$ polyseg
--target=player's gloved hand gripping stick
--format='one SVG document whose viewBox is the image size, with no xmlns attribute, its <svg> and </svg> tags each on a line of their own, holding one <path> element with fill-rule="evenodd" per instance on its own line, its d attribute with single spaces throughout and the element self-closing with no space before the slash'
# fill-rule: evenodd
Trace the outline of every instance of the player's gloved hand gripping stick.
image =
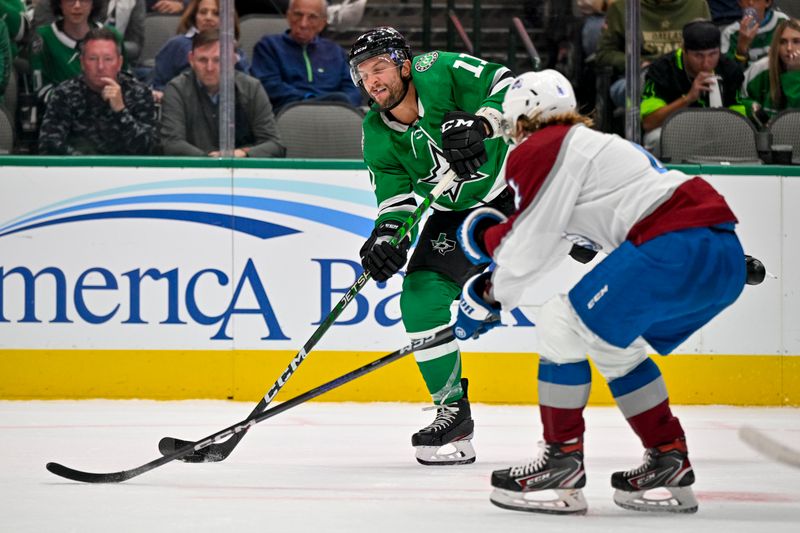
<svg viewBox="0 0 800 533">
<path fill-rule="evenodd" d="M 307 341 L 252 411 L 248 418 L 252 418 L 259 413 L 264 411 L 318 342 L 371 277 L 369 269 L 365 269 L 364 273 L 357 279 Z M 405 239 L 416 224 L 427 209 L 452 183 L 456 178 L 456 174 L 450 169 L 410 215 L 393 236 L 390 242 L 395 247 Z M 185 462 L 216 462 L 224 460 L 233 450 L 246 432 L 245 430 L 233 434 L 228 441 L 212 444 L 177 458 Z M 164 455 L 171 455 L 193 442 L 169 437 L 163 437 L 159 443 L 159 451 Z"/>
</svg>

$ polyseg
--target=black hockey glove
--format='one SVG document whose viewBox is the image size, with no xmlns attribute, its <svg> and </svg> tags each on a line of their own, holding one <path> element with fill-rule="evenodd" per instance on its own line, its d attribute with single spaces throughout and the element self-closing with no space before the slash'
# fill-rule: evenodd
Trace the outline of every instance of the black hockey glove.
<svg viewBox="0 0 800 533">
<path fill-rule="evenodd" d="M 453 111 L 445 114 L 441 128 L 443 155 L 457 175 L 462 180 L 466 180 L 476 173 L 479 167 L 488 160 L 483 140 L 491 135 L 486 130 L 491 131 L 491 126 L 486 119 L 472 114 L 459 111 Z"/>
<path fill-rule="evenodd" d="M 410 242 L 406 237 L 395 246 L 391 246 L 391 239 L 401 226 L 398 222 L 388 221 L 378 225 L 364 244 L 360 250 L 361 262 L 364 269 L 369 272 L 374 280 L 380 282 L 386 281 L 401 269 L 405 265 Z"/>
</svg>

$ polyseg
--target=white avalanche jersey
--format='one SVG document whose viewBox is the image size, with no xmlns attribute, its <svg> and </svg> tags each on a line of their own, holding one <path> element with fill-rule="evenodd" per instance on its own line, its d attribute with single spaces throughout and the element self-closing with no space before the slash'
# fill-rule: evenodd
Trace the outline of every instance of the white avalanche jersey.
<svg viewBox="0 0 800 533">
<path fill-rule="evenodd" d="M 581 125 L 571 126 L 560 125 L 547 127 L 534 133 L 510 154 L 505 179 L 515 192 L 516 212 L 505 222 L 487 230 L 484 237 L 486 247 L 497 265 L 492 278 L 494 296 L 506 310 L 516 307 L 524 290 L 561 261 L 574 243 L 609 254 L 627 239 L 638 245 L 666 232 L 737 221 L 724 200 L 707 182 L 664 167 L 640 147 L 617 136 L 597 132 Z"/>
</svg>

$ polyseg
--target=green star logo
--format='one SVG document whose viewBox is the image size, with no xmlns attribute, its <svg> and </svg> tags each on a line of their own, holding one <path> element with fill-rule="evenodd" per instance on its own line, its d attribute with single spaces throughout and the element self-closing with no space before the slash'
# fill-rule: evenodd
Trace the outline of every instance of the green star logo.
<svg viewBox="0 0 800 533">
<path fill-rule="evenodd" d="M 438 252 L 443 255 L 456 249 L 456 241 L 448 239 L 445 233 L 440 233 L 436 240 L 431 239 L 431 244 L 434 250 Z"/>
<path fill-rule="evenodd" d="M 438 52 L 433 51 L 425 54 L 419 57 L 415 64 L 415 69 L 419 72 L 423 72 L 427 70 L 435 63 L 438 58 Z"/>
</svg>

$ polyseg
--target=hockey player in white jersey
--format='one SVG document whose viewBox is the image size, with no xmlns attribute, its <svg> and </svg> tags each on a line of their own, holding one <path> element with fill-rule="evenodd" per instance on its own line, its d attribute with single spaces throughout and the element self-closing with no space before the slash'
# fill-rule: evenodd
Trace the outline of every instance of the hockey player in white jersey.
<svg viewBox="0 0 800 533">
<path fill-rule="evenodd" d="M 506 180 L 515 192 L 516 210 L 509 218 L 490 208 L 477 209 L 459 226 L 458 239 L 467 256 L 477 263 L 494 262 L 495 270 L 472 277 L 464 286 L 454 333 L 461 339 L 474 337 L 499 324 L 500 310 L 516 308 L 525 289 L 560 262 L 576 243 L 590 255 L 598 251 L 609 254 L 567 293 L 546 301 L 535 318 L 541 347 L 538 386 L 544 441 L 539 458 L 531 463 L 493 472 L 491 501 L 503 508 L 546 513 L 585 513 L 587 506 L 581 490 L 586 481 L 583 453 L 583 410 L 589 397 L 591 374 L 587 354 L 608 382 L 615 401 L 645 448 L 643 465 L 631 470 L 612 473 L 615 503 L 625 508 L 642 511 L 692 513 L 699 508 L 691 487 L 695 479 L 682 426 L 671 411 L 666 387 L 657 364 L 646 354 L 646 342 L 660 354 L 667 355 L 703 325 L 736 300 L 745 285 L 747 274 L 745 255 L 733 228 L 738 221 L 722 196 L 705 180 L 667 169 L 637 145 L 616 136 L 593 131 L 589 119 L 577 113 L 573 89 L 563 75 L 551 70 L 524 74 L 515 79 L 504 98 L 503 109 L 507 142 L 517 145 L 507 160 Z M 647 491 L 662 487 L 671 493 L 668 499 L 652 499 Z M 542 500 L 546 489 L 555 490 L 556 499 Z"/>
</svg>

